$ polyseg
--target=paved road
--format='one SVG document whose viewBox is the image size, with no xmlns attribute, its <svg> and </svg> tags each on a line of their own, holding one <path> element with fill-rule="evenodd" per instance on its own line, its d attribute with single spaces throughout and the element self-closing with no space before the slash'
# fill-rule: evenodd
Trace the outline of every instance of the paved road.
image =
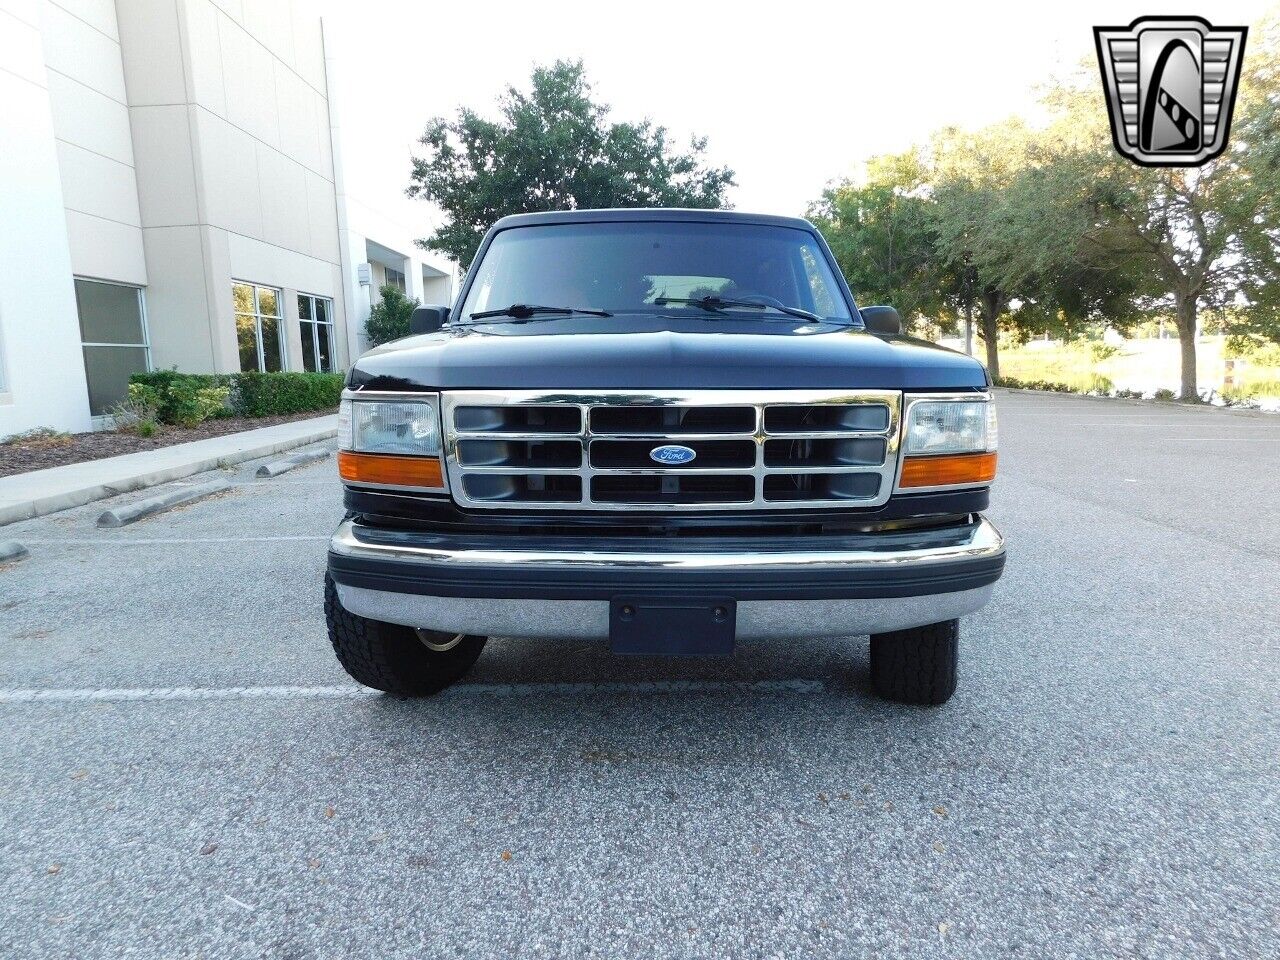
<svg viewBox="0 0 1280 960">
<path fill-rule="evenodd" d="M 117 531 L 95 530 L 96 506 L 7 528 L 33 555 L 0 571 L 0 957 L 34 957 L 920 957 L 1275 957 L 1280 949 L 1280 505 L 1280 419 L 1151 405 L 1010 394 L 1002 396 L 1002 470 L 991 515 L 1012 540 L 1012 559 L 991 607 L 964 624 L 961 690 L 937 711 L 889 705 L 870 698 L 865 639 L 745 648 L 727 663 L 614 660 L 594 646 L 492 642 L 465 687 L 427 703 L 364 695 L 350 685 L 328 651 L 319 603 L 324 541 L 339 511 L 332 461 L 260 483 L 243 467 L 237 492 Z"/>
</svg>

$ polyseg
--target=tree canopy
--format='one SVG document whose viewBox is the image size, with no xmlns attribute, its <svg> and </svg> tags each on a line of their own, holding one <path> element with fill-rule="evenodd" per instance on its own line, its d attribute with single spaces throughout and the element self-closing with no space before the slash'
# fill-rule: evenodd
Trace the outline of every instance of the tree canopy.
<svg viewBox="0 0 1280 960">
<path fill-rule="evenodd" d="M 1273 19 L 1252 32 L 1229 150 L 1196 169 L 1138 167 L 1114 151 L 1095 69 L 1091 67 L 1046 89 L 1041 120 L 1033 126 L 1016 117 L 976 131 L 949 128 L 936 132 L 923 147 L 871 160 L 860 178 L 832 186 L 811 209 L 862 302 L 893 300 L 910 322 L 949 324 L 972 305 L 978 310 L 990 373 L 999 376 L 997 341 L 1001 329 L 1022 337 L 1045 330 L 1070 336 L 1103 325 L 1123 331 L 1145 315 L 1173 316 L 1182 346 L 1182 399 L 1197 400 L 1195 337 L 1201 310 L 1229 308 L 1233 331 L 1280 339 L 1280 20 Z"/>
<path fill-rule="evenodd" d="M 413 160 L 409 195 L 434 202 L 444 212 L 444 223 L 420 244 L 468 266 L 488 226 L 504 215 L 548 210 L 635 207 L 724 208 L 726 190 L 735 184 L 733 170 L 705 164 L 706 138 L 693 138 L 683 152 L 672 145 L 667 129 L 650 121 L 612 122 L 609 107 L 594 100 L 581 62 L 557 61 L 553 66 L 534 68 L 528 93 L 510 86 L 498 101 L 498 119 L 488 119 L 473 109 L 461 107 L 454 118 L 436 117 L 430 121 L 420 142 L 426 152 Z"/>
</svg>

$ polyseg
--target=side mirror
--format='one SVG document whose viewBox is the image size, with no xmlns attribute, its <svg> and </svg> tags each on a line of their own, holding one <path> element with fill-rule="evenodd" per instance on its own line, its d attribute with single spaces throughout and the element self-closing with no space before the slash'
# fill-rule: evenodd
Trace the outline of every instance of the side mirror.
<svg viewBox="0 0 1280 960">
<path fill-rule="evenodd" d="M 439 330 L 447 320 L 449 313 L 449 307 L 439 306 L 419 306 L 412 311 L 409 322 L 410 333 L 414 335 L 431 333 Z"/>
<path fill-rule="evenodd" d="M 868 332 L 879 335 L 899 335 L 903 333 L 901 317 L 893 306 L 882 305 L 858 308 Z"/>
</svg>

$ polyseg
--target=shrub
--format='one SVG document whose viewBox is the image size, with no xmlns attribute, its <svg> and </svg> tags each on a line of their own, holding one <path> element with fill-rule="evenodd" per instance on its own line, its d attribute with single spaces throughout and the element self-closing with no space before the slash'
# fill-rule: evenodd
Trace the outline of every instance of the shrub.
<svg viewBox="0 0 1280 960">
<path fill-rule="evenodd" d="M 1111 358 L 1117 355 L 1121 352 L 1117 346 L 1103 342 L 1093 342 L 1088 345 L 1090 357 L 1095 362 L 1101 362 Z"/>
<path fill-rule="evenodd" d="M 1171 401 L 1176 399 L 1176 394 L 1170 389 L 1161 388 L 1155 391 L 1154 395 L 1154 399 L 1158 401 Z"/>
<path fill-rule="evenodd" d="M 1113 395 L 1114 397 L 1124 399 L 1142 399 L 1144 395 L 1141 391 L 1126 389 L 1121 388 L 1115 391 Z"/>
<path fill-rule="evenodd" d="M 293 373 L 182 374 L 171 370 L 132 375 L 130 379 L 130 401 L 134 396 L 153 405 L 156 421 L 191 427 L 211 417 L 232 415 L 255 417 L 292 414 L 316 410 L 332 410 L 338 406 L 344 380 L 341 374 Z"/>
<path fill-rule="evenodd" d="M 111 411 L 117 429 L 126 430 L 143 437 L 153 436 L 156 431 L 159 410 L 162 403 L 160 391 L 154 387 L 146 384 L 128 383 L 127 398 L 116 405 Z"/>
<path fill-rule="evenodd" d="M 409 320 L 413 310 L 421 303 L 415 298 L 410 298 L 397 287 L 388 285 L 380 288 L 381 300 L 371 308 L 370 316 L 366 322 L 366 331 L 371 347 L 408 336 L 410 332 Z"/>
<path fill-rule="evenodd" d="M 234 375 L 233 408 L 243 416 L 258 417 L 336 408 L 339 403 L 344 380 L 343 375 L 312 373 L 264 373 L 251 372 Z"/>
</svg>

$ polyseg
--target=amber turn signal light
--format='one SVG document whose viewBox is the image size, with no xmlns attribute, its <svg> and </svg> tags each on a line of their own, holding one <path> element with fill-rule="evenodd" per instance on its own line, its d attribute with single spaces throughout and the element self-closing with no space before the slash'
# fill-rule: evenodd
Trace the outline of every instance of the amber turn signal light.
<svg viewBox="0 0 1280 960">
<path fill-rule="evenodd" d="M 914 457 L 905 457 L 899 484 L 901 488 L 953 485 L 966 485 L 988 483 L 993 480 L 996 474 L 997 453 L 993 452 L 985 453 Z"/>
<path fill-rule="evenodd" d="M 437 458 L 410 456 L 380 455 L 342 451 L 338 453 L 339 474 L 342 480 L 353 483 L 364 483 L 394 486 L 440 489 L 444 487 L 441 461 Z"/>
</svg>

